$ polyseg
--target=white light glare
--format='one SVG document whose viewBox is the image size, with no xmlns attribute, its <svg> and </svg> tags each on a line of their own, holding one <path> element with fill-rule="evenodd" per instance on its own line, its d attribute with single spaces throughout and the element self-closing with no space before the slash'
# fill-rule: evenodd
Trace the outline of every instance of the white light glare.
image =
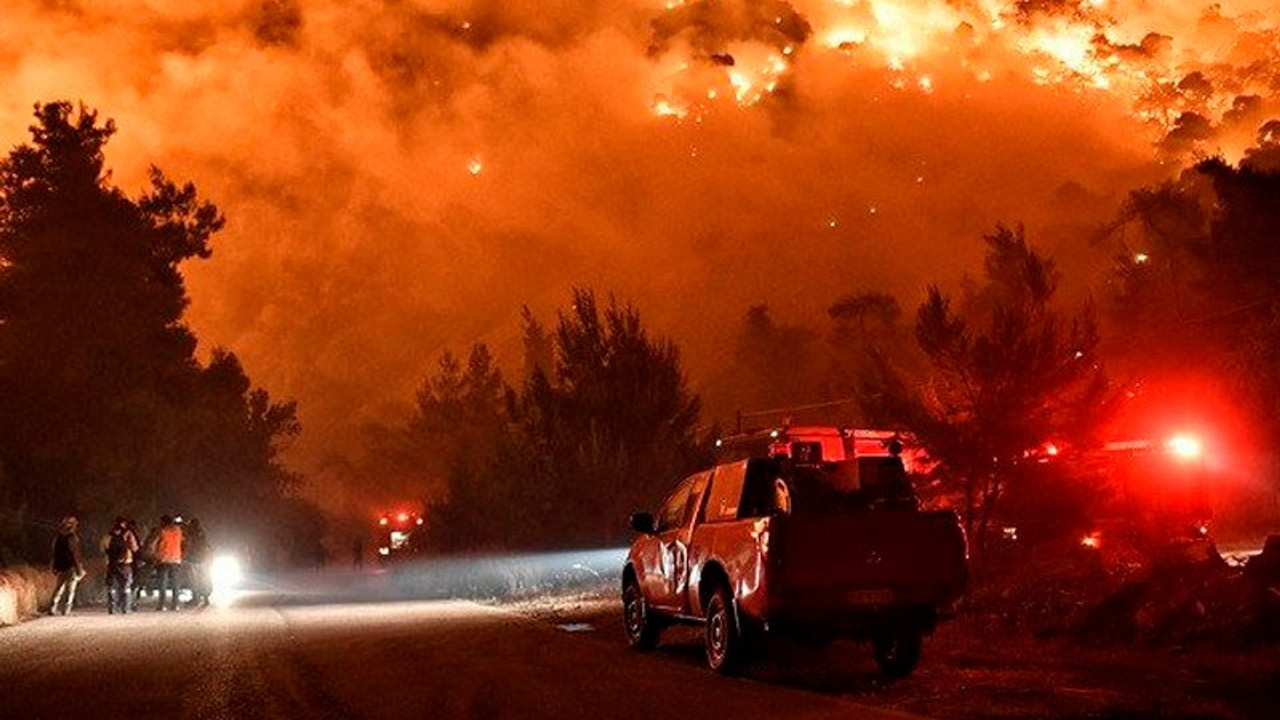
<svg viewBox="0 0 1280 720">
<path fill-rule="evenodd" d="M 1194 458 L 1200 456 L 1202 449 L 1202 445 L 1199 439 L 1195 437 L 1186 435 L 1177 435 L 1169 439 L 1166 444 L 1168 450 L 1178 457 L 1185 458 Z"/>
<path fill-rule="evenodd" d="M 243 580 L 243 571 L 237 558 L 227 555 L 215 557 L 209 568 L 209 578 L 214 592 L 229 590 L 236 588 Z"/>
</svg>

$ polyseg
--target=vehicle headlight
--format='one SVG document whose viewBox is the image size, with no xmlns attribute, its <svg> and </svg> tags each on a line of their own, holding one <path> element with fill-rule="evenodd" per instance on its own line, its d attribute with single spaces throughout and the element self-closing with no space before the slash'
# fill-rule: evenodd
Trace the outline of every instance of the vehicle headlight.
<svg viewBox="0 0 1280 720">
<path fill-rule="evenodd" d="M 234 589 L 243 581 L 243 573 L 240 563 L 236 557 L 224 554 L 213 559 L 209 569 L 210 581 L 214 591 Z"/>
</svg>

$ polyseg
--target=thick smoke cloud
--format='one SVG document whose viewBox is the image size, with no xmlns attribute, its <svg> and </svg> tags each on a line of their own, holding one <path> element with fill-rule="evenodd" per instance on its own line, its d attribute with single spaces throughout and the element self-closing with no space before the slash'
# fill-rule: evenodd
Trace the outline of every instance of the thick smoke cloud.
<svg viewBox="0 0 1280 720">
<path fill-rule="evenodd" d="M 33 102 L 65 98 L 82 100 L 116 120 L 121 129 L 108 157 L 123 188 L 141 188 L 149 163 L 196 184 L 225 210 L 230 222 L 210 261 L 190 265 L 191 323 L 205 344 L 229 346 L 273 394 L 300 399 L 306 434 L 297 454 L 304 467 L 353 442 L 360 422 L 394 417 L 442 349 L 484 339 L 514 361 L 520 305 L 546 316 L 578 283 L 633 299 L 657 329 L 683 344 L 696 380 L 722 359 L 746 307 L 765 301 L 784 319 L 816 318 L 835 297 L 861 287 L 902 293 L 909 303 L 928 280 L 954 278 L 978 260 L 981 234 L 998 221 L 1024 222 L 1085 286 L 1093 258 L 1074 232 L 1105 216 L 1133 185 L 1168 176 L 1194 152 L 1244 153 L 1264 121 L 1278 117 L 1276 10 L 1261 0 L 1175 10 L 1142 0 L 1065 2 L 777 0 L 582 2 L 531 0 L 242 0 L 215 4 L 165 0 L 9 0 L 0 30 L 0 142 L 22 142 Z"/>
</svg>

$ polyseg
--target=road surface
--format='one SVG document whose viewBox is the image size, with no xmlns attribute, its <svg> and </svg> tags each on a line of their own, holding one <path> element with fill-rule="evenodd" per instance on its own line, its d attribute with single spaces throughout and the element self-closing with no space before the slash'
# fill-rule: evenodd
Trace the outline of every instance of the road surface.
<svg viewBox="0 0 1280 720">
<path fill-rule="evenodd" d="M 621 638 L 603 638 L 586 627 L 558 627 L 503 608 L 458 601 L 329 602 L 278 592 L 227 609 L 158 613 L 147 608 L 127 616 L 109 616 L 100 609 L 88 609 L 68 617 L 44 617 L 0 632 L 0 717 L 9 720 L 60 720 L 74 718 L 180 719 L 259 718 L 471 718 L 482 720 L 505 718 L 632 718 L 650 720 L 697 718 L 738 720 L 906 717 L 836 697 L 750 680 L 717 677 L 702 668 L 695 652 L 640 655 L 627 650 Z"/>
</svg>

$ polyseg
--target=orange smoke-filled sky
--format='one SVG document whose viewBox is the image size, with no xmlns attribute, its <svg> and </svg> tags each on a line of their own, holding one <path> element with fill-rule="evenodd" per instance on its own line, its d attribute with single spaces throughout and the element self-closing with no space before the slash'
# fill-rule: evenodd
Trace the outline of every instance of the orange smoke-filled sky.
<svg viewBox="0 0 1280 720">
<path fill-rule="evenodd" d="M 485 340 L 514 361 L 520 305 L 547 317 L 576 283 L 635 301 L 656 330 L 681 343 L 696 383 L 725 353 L 749 304 L 766 302 L 783 321 L 815 321 L 835 297 L 861 288 L 897 292 L 909 307 L 929 280 L 949 282 L 977 266 L 981 234 L 998 222 L 1026 222 L 1033 240 L 1059 255 L 1077 287 L 1087 287 L 1097 266 L 1076 231 L 1107 215 L 1130 188 L 1169 176 L 1198 153 L 1239 158 L 1265 120 L 1280 117 L 1280 13 L 1271 1 L 1247 0 L 1204 6 L 1123 0 L 997 2 L 993 0 L 727 0 L 720 2 L 516 0 L 6 0 L 0 32 L 0 143 L 24 142 L 34 102 L 81 99 L 120 126 L 108 154 L 116 182 L 131 193 L 143 187 L 148 164 L 195 183 L 230 219 L 211 259 L 185 267 L 193 302 L 187 318 L 205 346 L 229 346 L 274 396 L 298 398 L 306 431 L 297 453 L 306 465 L 352 437 L 359 422 L 395 416 L 443 349 Z"/>
</svg>

